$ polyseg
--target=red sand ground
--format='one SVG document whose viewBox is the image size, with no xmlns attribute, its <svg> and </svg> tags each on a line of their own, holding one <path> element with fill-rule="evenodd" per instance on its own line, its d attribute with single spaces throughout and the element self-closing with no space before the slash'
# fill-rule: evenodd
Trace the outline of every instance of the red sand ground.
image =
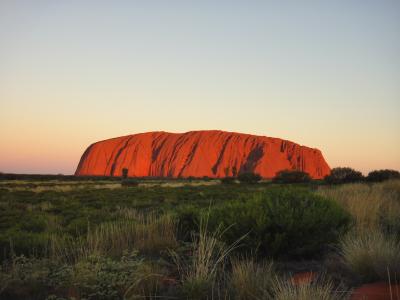
<svg viewBox="0 0 400 300">
<path fill-rule="evenodd" d="M 365 284 L 358 288 L 354 290 L 350 299 L 351 300 L 400 300 L 400 284 L 390 286 L 384 282 L 376 282 L 378 283 Z M 390 291 L 391 288 L 391 293 Z"/>
<path fill-rule="evenodd" d="M 317 274 L 316 273 L 311 271 L 312 272 L 303 272 L 297 273 L 292 276 L 291 280 L 294 285 L 309 284 L 315 279 Z"/>
<path fill-rule="evenodd" d="M 144 177 L 148 176 L 161 177 L 206 177 L 217 178 L 236 175 L 240 172 L 254 172 L 259 174 L 264 178 L 273 178 L 278 171 L 287 169 L 300 170 L 309 173 L 312 178 L 319 179 L 330 173 L 330 168 L 319 150 L 299 145 L 292 142 L 276 138 L 220 131 L 193 131 L 181 134 L 162 132 L 150 132 L 120 137 L 94 143 L 86 150 L 81 159 L 75 174 L 80 175 L 121 176 L 123 168 L 127 168 L 129 177 Z"/>
</svg>

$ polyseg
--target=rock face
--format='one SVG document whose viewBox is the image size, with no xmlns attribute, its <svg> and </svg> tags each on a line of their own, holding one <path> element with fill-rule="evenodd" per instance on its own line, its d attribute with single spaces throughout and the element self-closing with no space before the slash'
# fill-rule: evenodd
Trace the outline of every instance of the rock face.
<svg viewBox="0 0 400 300">
<path fill-rule="evenodd" d="M 200 177 L 206 176 L 216 178 L 235 176 L 242 172 L 252 172 L 260 174 L 263 178 L 273 178 L 278 171 L 287 169 L 299 170 L 309 173 L 311 177 L 316 179 L 321 178 L 330 173 L 330 168 L 319 150 L 299 145 L 292 142 L 276 138 L 220 131 L 193 131 L 185 133 L 150 132 L 114 138 L 98 142 L 89 146 L 82 156 L 76 171 L 75 175 L 121 176 L 124 168 L 128 169 L 128 177 L 135 177 Z"/>
</svg>

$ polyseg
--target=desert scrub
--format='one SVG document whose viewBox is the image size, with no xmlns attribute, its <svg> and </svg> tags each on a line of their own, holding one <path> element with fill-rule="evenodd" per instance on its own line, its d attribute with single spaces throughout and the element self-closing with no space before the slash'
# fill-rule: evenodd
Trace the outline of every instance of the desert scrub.
<svg viewBox="0 0 400 300">
<path fill-rule="evenodd" d="M 364 179 L 362 173 L 351 168 L 347 167 L 338 167 L 332 169 L 329 175 L 325 176 L 324 181 L 328 183 L 329 184 L 340 184 L 347 183 L 362 182 Z"/>
<path fill-rule="evenodd" d="M 309 174 L 305 172 L 294 170 L 285 170 L 277 173 L 275 177 L 273 178 L 273 182 L 286 184 L 291 183 L 307 183 L 311 181 L 311 178 Z"/>
<path fill-rule="evenodd" d="M 13 256 L 10 260 L 3 262 L 0 274 L 1 281 L 0 298 L 3 299 L 45 299 L 48 294 L 50 289 L 62 289 L 70 285 L 73 272 L 73 270 L 71 266 L 49 259 L 22 256 Z"/>
<path fill-rule="evenodd" d="M 292 280 L 277 277 L 274 281 L 273 285 L 273 289 L 274 299 L 279 300 L 308 300 L 312 299 L 325 300 L 344 300 L 349 298 L 348 293 L 343 291 L 339 291 L 335 289 L 333 282 L 323 277 L 321 277 L 314 281 L 306 283 L 295 284 Z"/>
<path fill-rule="evenodd" d="M 193 241 L 189 250 L 191 254 L 188 258 L 178 254 L 177 252 L 170 252 L 178 268 L 181 278 L 181 288 L 182 296 L 188 299 L 207 299 L 214 293 L 217 286 L 217 281 L 231 252 L 240 242 L 241 238 L 235 240 L 235 242 L 228 246 L 221 242 L 221 236 L 225 233 L 219 228 L 211 232 L 208 229 L 208 217 L 200 219 L 200 229 L 198 235 L 193 235 Z"/>
<path fill-rule="evenodd" d="M 59 236 L 54 236 L 51 240 L 51 252 L 53 257 L 71 262 L 94 255 L 108 255 L 114 257 L 120 256 L 124 252 L 136 249 L 142 253 L 151 254 L 158 254 L 162 251 L 175 248 L 179 245 L 176 236 L 176 228 L 174 220 L 172 216 L 168 214 L 161 215 L 159 216 L 153 213 L 149 213 L 148 215 L 136 214 L 133 219 L 129 216 L 122 220 L 102 224 L 91 230 L 89 229 L 86 235 L 75 238 Z"/>
<path fill-rule="evenodd" d="M 371 185 L 363 184 L 348 184 L 340 186 L 330 187 L 319 187 L 318 194 L 334 200 L 338 203 L 351 214 L 354 220 L 357 230 L 374 230 L 383 226 L 386 231 L 391 231 L 398 234 L 400 233 L 400 222 L 398 217 L 400 214 L 400 180 L 394 180 L 381 183 L 376 183 Z"/>
<path fill-rule="evenodd" d="M 339 235 L 347 229 L 350 219 L 349 214 L 335 202 L 317 195 L 305 189 L 287 187 L 289 188 L 271 188 L 246 200 L 240 201 L 233 201 L 216 206 L 210 209 L 209 229 L 213 229 L 222 226 L 226 231 L 222 238 L 229 244 L 233 243 L 238 237 L 245 236 L 238 250 L 251 253 L 256 251 L 259 256 L 302 257 L 320 254 L 324 247 L 337 242 Z"/>
<path fill-rule="evenodd" d="M 139 280 L 142 278 L 142 274 L 137 270 L 142 263 L 142 260 L 138 259 L 135 252 L 132 253 L 127 253 L 117 260 L 102 256 L 92 256 L 75 264 L 72 280 L 72 284 L 75 288 L 77 293 L 83 298 L 92 299 L 121 299 L 128 289 Z"/>
<path fill-rule="evenodd" d="M 364 231 L 360 232 L 353 231 L 343 238 L 340 245 L 342 259 L 347 267 L 364 282 L 368 282 L 376 280 L 388 280 L 396 278 L 400 278 L 400 243 L 398 237 L 392 235 L 388 235 L 378 230 L 372 230 L 368 232 Z"/>
<path fill-rule="evenodd" d="M 247 259 L 243 260 L 232 260 L 232 269 L 230 277 L 230 284 L 233 289 L 235 297 L 234 298 L 239 300 L 262 299 L 272 299 L 272 284 L 275 277 L 275 273 L 273 265 L 271 262 L 264 262 L 258 263 L 251 259 Z"/>
<path fill-rule="evenodd" d="M 155 299 L 161 297 L 167 293 L 168 293 L 168 286 L 173 280 L 168 275 L 168 269 L 163 265 L 157 262 L 151 261 L 143 261 L 143 263 L 139 265 L 136 271 L 141 276 L 136 276 L 135 282 L 128 288 L 124 294 L 124 299 Z"/>
<path fill-rule="evenodd" d="M 71 264 L 51 259 L 37 258 L 21 256 L 15 257 L 0 267 L 0 299 L 69 299 L 73 297 L 77 299 L 132 299 L 155 298 L 161 293 L 165 293 L 167 288 L 164 278 L 167 278 L 168 270 L 163 264 L 144 260 L 137 252 L 126 252 L 120 257 L 115 259 L 100 255 L 93 255 Z"/>
</svg>

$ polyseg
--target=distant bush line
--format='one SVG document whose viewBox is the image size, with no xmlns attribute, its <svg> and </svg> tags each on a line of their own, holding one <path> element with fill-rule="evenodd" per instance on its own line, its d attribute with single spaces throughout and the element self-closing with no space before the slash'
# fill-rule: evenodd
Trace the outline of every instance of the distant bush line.
<svg viewBox="0 0 400 300">
<path fill-rule="evenodd" d="M 388 169 L 374 170 L 370 172 L 365 177 L 361 172 L 349 167 L 338 167 L 332 169 L 330 174 L 326 176 L 321 180 L 312 179 L 308 173 L 297 170 L 284 170 L 280 171 L 272 178 L 272 182 L 282 184 L 304 183 L 317 182 L 323 184 L 338 184 L 362 182 L 380 182 L 392 179 L 400 179 L 400 171 Z M 121 177 L 107 176 L 81 176 L 57 174 L 58 175 L 44 174 L 26 174 L 0 173 L 0 180 L 26 180 L 47 181 L 51 180 L 66 181 L 122 181 L 124 186 L 132 185 L 130 181 L 133 180 L 143 181 L 150 180 L 188 181 L 201 180 L 206 181 L 218 179 L 206 176 L 200 177 L 195 177 L 191 176 L 186 178 L 180 177 L 176 178 L 168 177 L 128 177 L 128 169 L 123 169 L 123 173 Z M 237 181 L 244 184 L 254 184 L 260 182 L 263 178 L 257 173 L 248 172 L 239 174 L 237 177 L 225 177 L 220 179 L 222 184 L 233 184 Z"/>
</svg>

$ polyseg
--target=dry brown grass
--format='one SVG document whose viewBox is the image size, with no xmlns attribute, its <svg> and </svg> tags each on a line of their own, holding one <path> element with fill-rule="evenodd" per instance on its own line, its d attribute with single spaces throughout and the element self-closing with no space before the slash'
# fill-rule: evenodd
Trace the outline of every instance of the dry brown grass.
<svg viewBox="0 0 400 300">
<path fill-rule="evenodd" d="M 242 239 L 240 237 L 232 244 L 228 246 L 220 242 L 224 231 L 218 229 L 213 232 L 208 232 L 208 217 L 201 219 L 200 223 L 198 236 L 193 236 L 193 241 L 191 247 L 192 256 L 189 260 L 185 259 L 176 252 L 170 252 L 176 264 L 181 277 L 182 289 L 183 293 L 187 299 L 214 299 L 213 295 L 214 291 L 218 293 L 217 283 L 217 278 L 219 274 L 223 274 L 224 266 L 230 254 L 238 245 Z"/>
<path fill-rule="evenodd" d="M 50 243 L 50 252 L 53 256 L 66 259 L 68 261 L 74 261 L 88 257 L 94 254 L 99 255 L 121 256 L 125 251 L 139 250 L 137 251 L 149 254 L 157 254 L 164 250 L 174 249 L 178 246 L 178 242 L 176 238 L 176 225 L 171 215 L 167 214 L 159 216 L 153 213 L 147 214 L 146 216 L 137 213 L 136 215 L 123 219 L 119 221 L 102 224 L 93 230 L 89 229 L 87 235 L 79 238 L 64 238 L 53 236 Z"/>
<path fill-rule="evenodd" d="M 354 231 L 349 233 L 341 242 L 341 254 L 344 262 L 350 270 L 361 278 L 364 282 L 375 280 L 389 280 L 389 278 L 400 278 L 400 243 L 396 237 L 382 233 L 380 230 L 374 229 L 367 232 Z"/>
<path fill-rule="evenodd" d="M 313 299 L 324 300 L 334 300 L 349 299 L 349 293 L 345 291 L 340 291 L 335 288 L 333 283 L 331 280 L 327 279 L 322 276 L 316 280 L 311 282 L 299 284 L 295 284 L 292 280 L 288 279 L 276 278 L 273 284 L 274 299 L 279 300 L 309 300 Z"/>
<path fill-rule="evenodd" d="M 348 184 L 339 186 L 325 187 L 321 187 L 318 191 L 318 193 L 336 201 L 346 209 L 353 216 L 357 230 L 362 231 L 366 231 L 379 228 L 383 219 L 387 222 L 394 223 L 400 214 L 400 180 L 393 180 L 385 182 L 372 184 L 370 185 L 364 183 Z"/>
<path fill-rule="evenodd" d="M 121 188 L 121 184 L 119 182 L 99 181 L 49 181 L 45 182 L 37 181 L 19 181 L 4 181 L 0 182 L 0 188 L 6 189 L 10 191 L 30 191 L 38 193 L 48 191 L 67 192 L 80 189 L 114 189 Z"/>
<path fill-rule="evenodd" d="M 272 285 L 275 275 L 273 264 L 269 262 L 257 263 L 252 259 L 247 259 L 245 260 L 236 260 L 232 261 L 232 271 L 230 279 L 231 285 L 235 292 L 235 299 L 241 300 L 260 299 L 271 299 L 272 297 L 271 291 Z"/>
</svg>

